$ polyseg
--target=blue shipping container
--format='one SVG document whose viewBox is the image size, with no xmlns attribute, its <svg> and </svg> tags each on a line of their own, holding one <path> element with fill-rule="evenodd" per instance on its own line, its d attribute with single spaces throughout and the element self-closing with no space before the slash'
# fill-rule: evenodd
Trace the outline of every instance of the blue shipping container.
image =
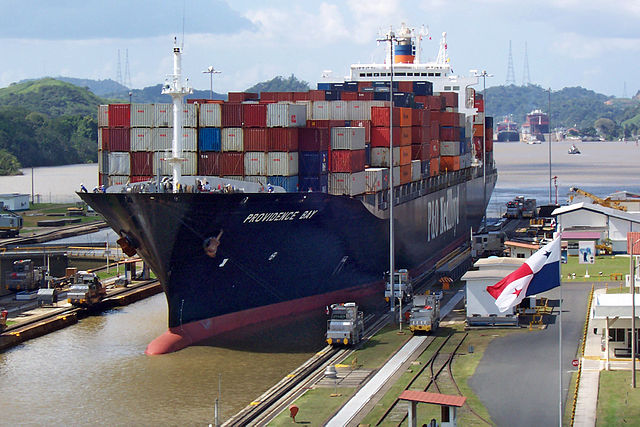
<svg viewBox="0 0 640 427">
<path fill-rule="evenodd" d="M 301 192 L 306 192 L 310 191 L 327 193 L 328 189 L 328 175 L 326 174 L 316 176 L 300 176 L 300 185 L 299 187 Z"/>
<path fill-rule="evenodd" d="M 433 86 L 432 82 L 426 81 L 416 81 L 418 82 L 413 82 L 413 91 L 415 95 L 422 96 L 429 96 L 433 95 Z"/>
<path fill-rule="evenodd" d="M 293 176 L 270 176 L 267 178 L 269 184 L 282 187 L 288 192 L 298 192 L 298 175 Z"/>
<path fill-rule="evenodd" d="M 345 90 L 344 89 L 344 83 L 330 83 L 330 90 L 339 91 Z"/>
<path fill-rule="evenodd" d="M 374 92 L 373 97 L 374 101 L 375 100 L 389 101 L 390 95 L 390 93 L 388 92 Z"/>
<path fill-rule="evenodd" d="M 198 149 L 203 152 L 210 151 L 214 151 L 218 152 L 221 151 L 221 128 L 200 128 L 198 136 Z"/>
<path fill-rule="evenodd" d="M 346 82 L 345 81 L 343 90 L 346 91 L 353 92 L 357 92 L 358 90 L 358 82 Z"/>
<path fill-rule="evenodd" d="M 330 90 L 331 88 L 331 83 L 317 83 L 317 90 Z"/>
<path fill-rule="evenodd" d="M 325 90 L 325 100 L 330 101 L 340 100 L 340 92 L 336 90 Z"/>
<path fill-rule="evenodd" d="M 301 151 L 299 154 L 299 176 L 317 176 L 328 172 L 328 151 Z"/>
<path fill-rule="evenodd" d="M 466 129 L 465 127 L 461 127 L 460 130 L 460 141 L 463 141 L 463 143 L 466 139 Z"/>
</svg>

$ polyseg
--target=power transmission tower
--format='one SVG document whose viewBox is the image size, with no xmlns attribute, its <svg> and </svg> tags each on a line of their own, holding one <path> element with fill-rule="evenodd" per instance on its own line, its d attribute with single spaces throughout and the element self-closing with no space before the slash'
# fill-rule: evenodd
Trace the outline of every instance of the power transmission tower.
<svg viewBox="0 0 640 427">
<path fill-rule="evenodd" d="M 522 86 L 527 86 L 531 84 L 530 78 L 529 67 L 528 59 L 527 42 L 525 42 L 524 66 L 523 75 Z"/>
<path fill-rule="evenodd" d="M 512 47 L 511 40 L 509 42 L 508 69 L 507 70 L 506 82 L 506 85 L 515 85 L 515 75 L 513 63 L 512 51 Z"/>
<path fill-rule="evenodd" d="M 125 51 L 125 69 L 124 80 L 124 84 L 127 88 L 131 88 L 132 86 L 130 72 L 129 67 L 128 48 Z"/>
<path fill-rule="evenodd" d="M 120 49 L 118 49 L 117 71 L 116 82 L 122 85 L 123 83 L 122 73 L 121 66 L 121 60 Z"/>
</svg>

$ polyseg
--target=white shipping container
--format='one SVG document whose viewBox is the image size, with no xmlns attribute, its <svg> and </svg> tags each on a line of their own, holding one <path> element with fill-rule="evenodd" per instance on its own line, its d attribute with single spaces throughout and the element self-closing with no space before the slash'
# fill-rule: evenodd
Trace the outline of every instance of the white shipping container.
<svg viewBox="0 0 640 427">
<path fill-rule="evenodd" d="M 102 131 L 99 127 L 98 132 L 98 150 L 102 150 Z"/>
<path fill-rule="evenodd" d="M 183 104 L 183 117 L 182 115 L 183 127 L 197 128 L 198 110 L 198 104 Z"/>
<path fill-rule="evenodd" d="M 246 152 L 244 156 L 244 171 L 245 175 L 249 175 L 256 176 L 256 175 L 263 176 L 267 174 L 267 153 L 263 152 L 253 152 Z"/>
<path fill-rule="evenodd" d="M 187 151 L 193 151 L 193 152 L 197 151 L 197 129 L 193 128 L 183 128 L 182 145 L 182 150 Z"/>
<path fill-rule="evenodd" d="M 365 149 L 365 128 L 361 127 L 333 127 L 331 130 L 331 149 L 358 150 Z"/>
<path fill-rule="evenodd" d="M 132 152 L 141 151 L 153 151 L 152 144 L 152 128 L 132 127 L 130 130 L 130 146 Z"/>
<path fill-rule="evenodd" d="M 313 114 L 313 101 L 303 100 L 301 101 L 296 101 L 295 104 L 300 105 L 304 105 L 306 109 L 306 116 L 307 120 L 312 120 Z"/>
<path fill-rule="evenodd" d="M 383 190 L 388 189 L 389 179 L 389 168 L 365 168 L 366 191 L 367 193 L 376 192 Z"/>
<path fill-rule="evenodd" d="M 99 150 L 98 153 L 98 167 L 99 173 L 104 174 L 108 174 L 109 172 L 108 163 L 109 153 L 106 151 Z"/>
<path fill-rule="evenodd" d="M 366 174 L 365 170 L 360 172 L 352 173 L 329 173 L 329 194 L 338 195 L 347 195 L 352 196 L 365 193 L 366 185 Z"/>
<path fill-rule="evenodd" d="M 389 166 L 390 149 L 386 147 L 371 147 L 371 166 L 380 167 L 384 167 L 388 168 Z M 393 156 L 393 160 L 394 166 L 400 166 L 400 147 L 394 147 Z"/>
<path fill-rule="evenodd" d="M 209 104 L 199 104 L 199 127 L 221 127 L 221 104 L 216 104 L 213 103 Z"/>
<path fill-rule="evenodd" d="M 370 107 L 368 101 L 348 101 L 349 116 L 348 120 L 370 120 L 371 118 Z"/>
<path fill-rule="evenodd" d="M 267 104 L 267 127 L 302 127 L 306 126 L 306 106 L 292 103 L 277 103 Z"/>
<path fill-rule="evenodd" d="M 478 112 L 477 114 L 473 116 L 473 124 L 477 124 L 481 125 L 484 124 L 485 118 L 485 112 Z"/>
<path fill-rule="evenodd" d="M 329 101 L 313 101 L 313 113 L 311 119 L 314 120 L 330 120 L 330 106 Z"/>
<path fill-rule="evenodd" d="M 298 152 L 269 152 L 267 155 L 267 175 L 272 176 L 292 176 L 298 174 Z"/>
<path fill-rule="evenodd" d="M 267 185 L 268 179 L 266 176 L 245 176 L 243 180 L 249 182 L 261 184 L 265 186 Z"/>
<path fill-rule="evenodd" d="M 330 120 L 350 120 L 349 114 L 350 112 L 348 106 L 348 101 L 343 101 L 338 100 L 334 101 L 330 101 Z"/>
<path fill-rule="evenodd" d="M 153 128 L 151 134 L 151 145 L 152 151 L 156 151 L 171 150 L 172 148 L 173 132 L 173 128 Z"/>
<path fill-rule="evenodd" d="M 120 185 L 124 185 L 128 183 L 129 183 L 129 176 L 127 175 L 109 175 L 108 178 L 108 185 L 106 186 Z"/>
<path fill-rule="evenodd" d="M 419 181 L 421 178 L 421 161 L 419 160 L 412 160 L 411 163 L 411 180 L 414 181 Z"/>
<path fill-rule="evenodd" d="M 158 103 L 154 105 L 154 127 L 172 127 L 173 117 L 173 108 L 172 104 L 164 103 Z"/>
<path fill-rule="evenodd" d="M 130 106 L 130 127 L 145 127 L 149 128 L 153 126 L 154 122 L 154 118 L 155 112 L 154 104 L 136 103 L 132 103 Z"/>
<path fill-rule="evenodd" d="M 98 127 L 108 127 L 109 123 L 108 118 L 108 105 L 99 105 L 98 110 Z"/>
<path fill-rule="evenodd" d="M 460 156 L 460 141 L 440 141 L 440 156 Z"/>
<path fill-rule="evenodd" d="M 108 156 L 108 170 L 109 175 L 130 175 L 130 153 L 126 152 L 110 152 Z"/>
<path fill-rule="evenodd" d="M 223 128 L 221 131 L 221 145 L 222 151 L 231 151 L 240 152 L 244 151 L 243 142 L 243 128 Z"/>
<path fill-rule="evenodd" d="M 172 166 L 170 162 L 166 160 L 172 157 L 172 150 L 166 150 L 164 151 L 157 151 L 153 153 L 153 171 L 155 176 L 160 170 L 160 175 L 164 175 L 173 176 L 173 171 Z M 187 160 L 180 163 L 182 171 L 181 174 L 185 176 L 192 176 L 197 174 L 197 152 L 184 152 L 180 155 Z"/>
</svg>

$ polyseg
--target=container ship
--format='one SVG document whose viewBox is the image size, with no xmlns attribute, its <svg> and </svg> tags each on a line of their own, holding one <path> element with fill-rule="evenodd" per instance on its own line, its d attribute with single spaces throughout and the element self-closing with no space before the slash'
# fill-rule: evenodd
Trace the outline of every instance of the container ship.
<svg viewBox="0 0 640 427">
<path fill-rule="evenodd" d="M 544 135 L 549 133 L 549 120 L 548 115 L 540 110 L 534 110 L 526 116 L 526 121 L 522 127 L 523 139 L 528 142 L 533 143 L 546 141 Z"/>
<path fill-rule="evenodd" d="M 389 210 L 393 202 L 395 264 L 417 277 L 453 270 L 468 257 L 469 230 L 479 227 L 497 177 L 492 151 L 492 123 L 486 126 L 482 99 L 472 88 L 478 78 L 454 76 L 448 61 L 445 33 L 435 62 L 420 62 L 420 35 L 403 25 L 389 44 L 386 63 L 352 65 L 350 75 L 342 81 L 318 83 L 318 89 L 305 92 L 228 93 L 228 101 L 182 100 L 191 90 L 181 81 L 181 48 L 173 46 L 174 72 L 162 90 L 173 97 L 173 104 L 112 104 L 99 107 L 99 162 L 101 191 L 79 194 L 120 236 L 119 243 L 130 257 L 138 253 L 160 279 L 168 302 L 168 331 L 148 345 L 147 354 L 168 353 L 223 332 L 280 317 L 317 310 L 336 302 L 355 301 L 362 305 L 381 303 L 384 293 L 383 275 L 389 268 Z"/>
<path fill-rule="evenodd" d="M 498 123 L 496 129 L 496 137 L 498 142 L 518 142 L 520 139 L 520 135 L 518 129 L 518 124 L 511 120 L 507 115 L 503 121 Z"/>
</svg>

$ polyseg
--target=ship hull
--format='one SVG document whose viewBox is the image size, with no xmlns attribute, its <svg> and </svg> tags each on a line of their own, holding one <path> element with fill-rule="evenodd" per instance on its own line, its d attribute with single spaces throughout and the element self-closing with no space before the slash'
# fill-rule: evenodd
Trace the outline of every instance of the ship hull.
<svg viewBox="0 0 640 427">
<path fill-rule="evenodd" d="M 151 344 L 147 351 L 153 354 L 170 352 L 217 334 L 258 322 L 320 308 L 335 302 L 354 300 L 363 305 L 383 299 L 382 273 L 388 269 L 389 223 L 383 212 L 373 213 L 358 199 L 321 193 L 115 193 L 99 194 L 90 193 L 79 195 L 102 215 L 115 231 L 129 240 L 160 280 L 167 298 L 169 310 L 169 331 Z M 451 175 L 440 176 L 429 189 L 425 186 L 404 196 L 394 208 L 396 267 L 409 269 L 415 276 L 431 269 L 440 258 L 468 241 L 470 228 L 477 228 L 495 183 L 496 173 L 486 176 L 487 190 L 484 194 L 482 174 L 463 178 L 459 173 L 454 184 L 446 184 Z M 211 241 L 219 242 L 212 252 Z"/>
</svg>

